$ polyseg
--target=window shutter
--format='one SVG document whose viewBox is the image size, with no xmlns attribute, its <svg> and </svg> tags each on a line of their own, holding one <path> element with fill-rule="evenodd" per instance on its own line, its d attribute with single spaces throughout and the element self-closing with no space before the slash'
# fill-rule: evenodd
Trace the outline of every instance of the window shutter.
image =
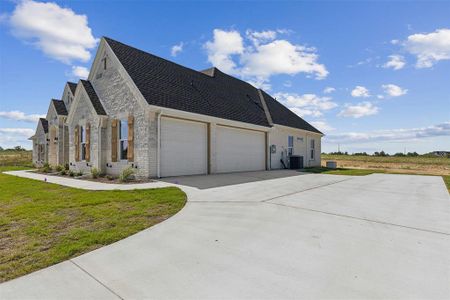
<svg viewBox="0 0 450 300">
<path fill-rule="evenodd" d="M 79 141 L 79 125 L 76 125 L 74 131 L 74 136 L 75 154 L 75 161 L 79 161 L 79 154 L 80 150 Z"/>
<path fill-rule="evenodd" d="M 118 150 L 117 141 L 117 133 L 118 135 L 117 124 L 118 123 L 117 119 L 113 119 L 112 121 L 111 128 L 111 158 L 112 162 L 117 162 L 117 154 Z"/>
<path fill-rule="evenodd" d="M 130 115 L 128 118 L 128 145 L 127 160 L 133 162 L 134 160 L 134 116 Z"/>
<path fill-rule="evenodd" d="M 90 160 L 90 123 L 87 123 L 86 126 L 86 150 L 85 159 L 88 163 Z"/>
</svg>

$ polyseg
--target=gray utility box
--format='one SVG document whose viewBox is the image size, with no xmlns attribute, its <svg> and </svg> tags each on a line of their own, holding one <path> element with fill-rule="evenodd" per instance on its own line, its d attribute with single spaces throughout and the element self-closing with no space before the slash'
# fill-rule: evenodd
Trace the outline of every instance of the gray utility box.
<svg viewBox="0 0 450 300">
<path fill-rule="evenodd" d="M 327 161 L 326 163 L 326 167 L 332 169 L 336 169 L 337 167 L 337 162 L 335 161 Z"/>
<path fill-rule="evenodd" d="M 290 160 L 289 167 L 291 169 L 303 169 L 304 165 L 303 164 L 303 156 L 293 155 L 291 156 L 289 162 Z"/>
</svg>

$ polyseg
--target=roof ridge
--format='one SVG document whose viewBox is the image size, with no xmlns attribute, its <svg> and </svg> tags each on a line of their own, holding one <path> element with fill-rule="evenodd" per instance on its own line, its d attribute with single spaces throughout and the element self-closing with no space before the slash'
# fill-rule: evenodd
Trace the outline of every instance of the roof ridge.
<svg viewBox="0 0 450 300">
<path fill-rule="evenodd" d="M 135 47 L 105 36 L 102 37 L 108 42 L 108 40 L 114 42 L 133 49 L 143 53 L 162 60 L 169 63 L 199 74 L 201 74 L 210 77 L 215 77 L 217 73 L 218 74 L 221 74 L 229 77 L 233 79 L 244 83 L 252 87 L 256 90 L 257 90 L 257 88 L 251 84 L 243 80 L 226 73 L 222 71 L 218 68 L 215 66 L 202 70 L 196 70 L 182 65 L 162 57 L 156 55 L 141 49 Z M 213 74 L 212 76 L 208 74 L 207 74 L 203 72 L 208 70 L 213 70 Z"/>
<path fill-rule="evenodd" d="M 173 64 L 193 72 L 200 73 L 205 75 L 207 74 L 201 73 L 202 72 L 196 70 L 182 65 L 164 58 L 151 53 L 135 47 L 129 45 L 124 43 L 105 36 L 102 37 L 108 42 L 108 40 L 112 41 L 113 42 L 118 43 L 122 45 L 133 49 L 151 56 L 165 61 L 171 64 Z"/>
</svg>

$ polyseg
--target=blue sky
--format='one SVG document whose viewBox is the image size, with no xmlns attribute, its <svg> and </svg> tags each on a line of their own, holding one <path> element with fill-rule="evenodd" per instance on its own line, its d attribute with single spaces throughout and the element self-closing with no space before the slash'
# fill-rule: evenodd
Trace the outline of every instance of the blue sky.
<svg viewBox="0 0 450 300">
<path fill-rule="evenodd" d="M 38 115 L 46 115 L 50 98 L 60 98 L 66 80 L 77 81 L 90 67 L 100 36 L 107 36 L 189 67 L 199 70 L 215 65 L 224 71 L 265 89 L 283 103 L 324 132 L 323 151 L 336 151 L 338 143 L 343 151 L 355 152 L 364 151 L 370 152 L 383 150 L 388 152 L 450 150 L 450 17 L 450 2 L 385 2 L 325 1 L 311 2 L 231 2 L 57 1 L 53 2 L 17 1 L 1 1 L 0 6 L 0 146 L 7 147 L 21 145 L 30 148 L 31 144 L 26 138 L 33 133 Z"/>
</svg>

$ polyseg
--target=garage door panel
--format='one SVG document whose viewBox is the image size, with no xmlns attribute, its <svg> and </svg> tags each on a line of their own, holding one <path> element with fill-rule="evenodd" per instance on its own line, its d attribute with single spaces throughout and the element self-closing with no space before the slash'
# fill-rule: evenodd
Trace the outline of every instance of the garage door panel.
<svg viewBox="0 0 450 300">
<path fill-rule="evenodd" d="M 217 172 L 228 172 L 251 171 L 265 170 L 265 133 L 256 131 L 235 128 L 222 126 L 218 126 L 216 132 L 216 152 Z"/>
<path fill-rule="evenodd" d="M 169 118 L 162 118 L 161 123 L 161 176 L 165 177 L 170 176 L 175 176 L 201 174 L 207 174 L 207 125 L 204 123 L 181 120 Z"/>
</svg>

